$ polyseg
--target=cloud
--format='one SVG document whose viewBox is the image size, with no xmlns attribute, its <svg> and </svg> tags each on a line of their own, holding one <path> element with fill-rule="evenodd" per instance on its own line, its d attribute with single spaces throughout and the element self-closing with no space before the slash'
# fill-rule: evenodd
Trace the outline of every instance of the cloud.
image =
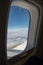
<svg viewBox="0 0 43 65">
<path fill-rule="evenodd" d="M 28 29 L 26 28 L 22 28 L 18 29 L 8 29 L 7 34 L 7 48 L 10 48 L 11 46 L 19 44 L 25 42 L 23 41 L 27 41 Z"/>
</svg>

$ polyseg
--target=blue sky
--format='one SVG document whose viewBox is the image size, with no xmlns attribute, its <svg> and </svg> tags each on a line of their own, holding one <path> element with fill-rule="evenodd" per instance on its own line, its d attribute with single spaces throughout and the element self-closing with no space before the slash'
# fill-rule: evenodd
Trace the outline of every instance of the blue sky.
<svg viewBox="0 0 43 65">
<path fill-rule="evenodd" d="M 30 17 L 29 13 L 26 9 L 15 6 L 11 6 L 9 14 L 8 24 L 8 28 L 11 29 L 15 29 L 24 28 L 28 28 L 29 24 L 30 20 L 29 22 Z"/>
</svg>

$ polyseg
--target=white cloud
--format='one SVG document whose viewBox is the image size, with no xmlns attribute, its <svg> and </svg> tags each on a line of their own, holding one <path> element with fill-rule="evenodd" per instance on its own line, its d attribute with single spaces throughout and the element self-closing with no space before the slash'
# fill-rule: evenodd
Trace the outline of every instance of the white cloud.
<svg viewBox="0 0 43 65">
<path fill-rule="evenodd" d="M 19 28 L 21 29 L 8 29 L 7 38 L 7 48 L 12 47 L 10 46 L 16 45 L 20 43 L 24 43 L 22 42 L 27 41 L 27 39 L 28 29 L 26 28 L 27 29 L 23 28 Z M 16 43 L 16 44 L 15 45 L 15 43 Z"/>
</svg>

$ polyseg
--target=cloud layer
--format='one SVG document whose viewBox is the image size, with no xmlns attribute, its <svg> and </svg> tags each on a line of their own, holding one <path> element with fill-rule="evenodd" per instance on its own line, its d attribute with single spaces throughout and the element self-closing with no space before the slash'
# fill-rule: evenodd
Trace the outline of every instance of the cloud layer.
<svg viewBox="0 0 43 65">
<path fill-rule="evenodd" d="M 10 48 L 17 45 L 18 44 L 25 43 L 23 42 L 27 41 L 28 29 L 26 28 L 22 29 L 9 29 L 7 35 L 7 48 Z"/>
</svg>

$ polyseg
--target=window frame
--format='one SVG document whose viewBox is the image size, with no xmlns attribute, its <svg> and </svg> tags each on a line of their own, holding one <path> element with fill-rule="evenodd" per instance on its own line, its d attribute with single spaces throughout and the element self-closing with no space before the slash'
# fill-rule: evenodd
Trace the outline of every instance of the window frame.
<svg viewBox="0 0 43 65">
<path fill-rule="evenodd" d="M 28 45 L 29 41 L 27 40 L 27 45 L 24 51 L 22 53 L 23 53 L 33 48 L 31 48 L 29 49 L 28 47 L 29 47 L 29 44 Z M 33 38 L 34 39 L 34 41 L 36 40 L 36 36 L 35 36 L 37 32 L 35 32 L 34 37 L 35 37 L 35 39 Z M 31 30 L 31 29 L 28 30 L 28 39 L 29 39 L 29 32 L 31 32 L 29 30 Z M 36 8 L 36 9 L 40 9 L 40 6 L 38 5 Z M 26 4 L 28 4 L 28 2 L 27 1 L 20 1 L 20 2 L 26 2 Z M 30 21 L 31 21 L 31 15 L 30 15 Z M 34 48 L 35 48 L 35 45 L 36 43 L 34 44 L 34 42 L 33 43 L 34 44 Z M 17 4 L 17 6 L 20 6 L 20 5 Z M 31 2 L 29 2 L 29 4 L 31 4 Z M 35 4 L 33 4 L 33 7 L 34 5 L 36 6 Z M 38 19 L 39 19 L 39 15 L 38 15 Z M 11 6 L 12 6 L 12 3 L 11 3 Z M 23 6 L 21 5 L 21 7 Z M 25 8 L 25 6 L 23 8 Z M 32 31 L 34 31 L 33 29 Z M 30 12 L 29 13 L 31 14 Z M 31 22 L 30 22 L 31 25 Z M 37 24 L 38 27 L 38 24 Z M 30 26 L 29 26 L 30 29 Z M 14 0 L 13 0 L 14 1 Z M 39 6 L 39 7 L 38 6 Z M 27 10 L 28 10 L 28 9 Z M 40 13 L 39 13 L 40 14 Z M 32 27 L 31 27 L 32 28 Z M 37 29 L 37 28 L 36 28 Z M 36 31 L 36 30 L 35 31 Z M 31 34 L 30 34 L 31 35 Z M 32 36 L 33 37 L 33 36 Z M 31 38 L 32 39 L 32 38 Z"/>
<path fill-rule="evenodd" d="M 38 9 L 39 15 L 42 15 L 40 13 L 41 12 L 41 7 L 33 1 L 24 1 L 24 2 L 27 2 L 34 5 L 34 6 L 36 6 L 37 9 Z M 27 46 L 26 46 L 26 49 L 21 54 L 18 54 L 17 56 L 13 56 L 10 60 L 12 59 L 15 58 L 23 54 L 24 53 L 28 51 L 29 51 L 29 49 L 28 49 L 28 42 L 30 42 L 27 40 Z M 37 28 L 36 29 L 35 39 L 34 42 L 36 41 L 37 42 L 37 35 L 38 33 L 37 33 Z M 41 24 L 38 22 L 37 27 Z M 30 21 L 31 21 L 31 17 L 30 17 Z M 30 50 L 33 49 L 32 47 Z M 12 0 L 12 1 L 15 1 L 15 0 Z M 29 32 L 28 32 L 28 35 L 29 35 Z M 29 39 L 29 36 L 28 36 L 28 39 Z M 38 19 L 40 18 L 40 16 L 39 17 Z M 29 12 L 29 13 L 31 13 Z M 22 2 L 22 1 L 21 2 Z M 30 15 L 31 16 L 31 15 Z M 31 22 L 30 22 L 31 23 Z M 30 26 L 29 26 L 30 27 Z M 29 29 L 30 30 L 30 29 Z M 34 43 L 33 43 L 34 44 Z M 36 43 L 35 44 L 36 44 Z M 35 46 L 35 45 L 34 45 Z"/>
<path fill-rule="evenodd" d="M 4 33 L 2 33 L 5 36 L 2 36 L 0 37 L 1 39 L 0 43 L 2 43 L 2 44 L 0 45 L 0 48 L 3 46 L 3 50 L 4 52 L 2 52 L 2 50 L 1 50 L 1 53 L 0 53 L 3 58 L 2 58 L 3 60 L 1 62 L 2 65 L 3 63 L 7 65 L 7 61 L 9 62 L 8 64 L 11 64 L 13 61 L 15 62 L 19 58 L 19 59 L 22 58 L 22 56 L 24 52 L 22 54 L 19 54 L 19 56 L 12 57 L 10 60 L 7 60 L 7 54 L 6 54 L 7 52 L 6 52 L 6 34 L 7 34 L 7 24 L 8 24 L 7 19 L 8 19 L 8 13 L 10 13 L 8 12 L 9 11 L 9 7 L 10 7 L 10 1 L 8 0 L 4 2 L 3 3 L 1 2 L 2 3 L 2 6 L 0 6 L 5 8 L 3 14 L 1 16 L 4 16 L 2 17 L 3 18 L 3 20 L 5 20 L 5 22 L 4 21 L 0 24 L 4 23 L 3 26 L 2 30 L 1 29 L 2 26 L 0 26 L 0 32 L 3 32 L 4 31 Z M 36 3 L 34 3 L 34 1 L 28 1 L 28 0 L 25 1 L 32 3 L 34 5 L 39 8 L 39 12 L 41 12 L 42 13 L 42 10 L 40 9 L 39 5 L 36 4 Z M 38 39 L 38 33 L 39 33 L 40 23 L 38 28 L 37 39 Z M 31 54 L 33 51 L 31 48 L 32 52 L 29 52 L 30 50 L 28 50 L 29 54 Z M 41 16 L 42 16 L 42 14 L 40 14 L 41 16 L 40 16 L 40 21 L 41 21 Z M 5 5 L 7 5 L 6 7 Z M 25 53 L 27 53 L 27 51 Z M 4 46 L 3 43 L 4 43 Z M 15 60 L 16 57 L 16 60 Z M 5 3 L 7 3 L 5 4 Z M 1 12 L 2 13 L 2 11 Z M 2 21 L 2 19 L 1 20 Z M 2 40 L 4 40 L 2 41 Z M 36 41 L 37 42 L 37 40 Z M 4 3 L 4 4 L 3 3 Z M 3 6 L 4 5 L 4 6 Z M 7 16 L 6 15 L 7 15 Z M 27 54 L 26 55 L 27 55 Z M 24 56 L 23 56 L 24 57 Z"/>
</svg>

